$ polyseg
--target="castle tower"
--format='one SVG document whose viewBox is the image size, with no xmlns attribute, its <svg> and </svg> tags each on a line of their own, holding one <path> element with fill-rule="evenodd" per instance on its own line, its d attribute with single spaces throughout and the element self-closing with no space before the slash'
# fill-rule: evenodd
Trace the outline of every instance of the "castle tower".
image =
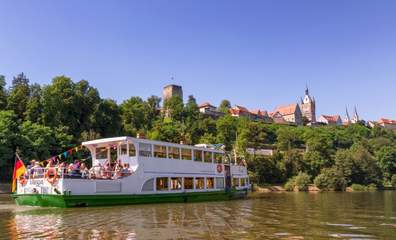
<svg viewBox="0 0 396 240">
<path fill-rule="evenodd" d="M 310 123 L 315 123 L 316 121 L 316 108 L 315 99 L 309 95 L 309 91 L 308 87 L 306 87 L 305 94 L 304 98 L 301 101 L 300 107 L 302 112 L 303 117 L 304 117 L 309 120 Z"/>
<path fill-rule="evenodd" d="M 173 96 L 177 96 L 181 98 L 183 101 L 183 94 L 182 87 L 177 85 L 171 84 L 166 86 L 163 89 L 163 102 L 164 102 L 169 99 L 173 97 Z"/>
<path fill-rule="evenodd" d="M 353 123 L 359 123 L 360 121 L 359 114 L 358 116 L 356 105 L 354 108 L 354 115 L 351 121 Z"/>
</svg>

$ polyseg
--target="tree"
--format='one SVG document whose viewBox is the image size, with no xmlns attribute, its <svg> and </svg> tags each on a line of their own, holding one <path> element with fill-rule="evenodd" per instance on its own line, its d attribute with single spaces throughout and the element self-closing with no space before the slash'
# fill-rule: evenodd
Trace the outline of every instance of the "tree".
<svg viewBox="0 0 396 240">
<path fill-rule="evenodd" d="M 303 143 L 302 137 L 301 136 L 296 128 L 288 127 L 282 127 L 284 128 L 279 128 L 277 132 L 277 145 L 279 150 L 289 150 L 295 148 L 300 148 Z"/>
<path fill-rule="evenodd" d="M 396 149 L 393 147 L 388 146 L 384 146 L 379 150 L 375 153 L 376 157 L 378 160 L 378 164 L 386 180 L 390 181 L 392 177 L 392 175 L 396 174 Z"/>
<path fill-rule="evenodd" d="M 30 98 L 29 98 L 27 103 L 26 110 L 24 113 L 25 119 L 29 121 L 37 123 L 41 123 L 42 121 L 43 106 L 42 101 L 42 93 L 41 86 L 38 84 L 34 84 L 30 86 Z"/>
<path fill-rule="evenodd" d="M 4 110 L 7 106 L 7 92 L 5 87 L 6 85 L 5 77 L 2 75 L 0 75 L 0 110 Z"/>
<path fill-rule="evenodd" d="M 0 170 L 0 181 L 4 181 L 10 178 L 16 149 L 16 144 L 18 141 L 18 133 L 19 135 L 18 122 L 17 117 L 13 111 L 0 111 Z"/>
<path fill-rule="evenodd" d="M 35 159 L 44 160 L 51 156 L 51 152 L 53 152 L 53 148 L 55 144 L 55 139 L 53 131 L 48 127 L 27 121 L 20 126 L 20 132 L 21 136 L 20 141 L 18 144 L 21 151 L 21 157 L 28 159 Z"/>
<path fill-rule="evenodd" d="M 217 134 L 216 139 L 217 137 L 217 142 L 225 144 L 226 148 L 227 151 L 231 150 L 236 139 L 237 127 L 237 122 L 235 118 L 229 115 L 225 115 L 217 120 L 216 124 Z"/>
<path fill-rule="evenodd" d="M 144 129 L 145 114 L 144 113 L 145 108 L 143 100 L 139 97 L 131 97 L 131 98 L 125 101 L 120 105 L 122 126 L 124 133 L 125 133 L 129 135 L 135 136 L 138 132 L 139 131 Z"/>
<path fill-rule="evenodd" d="M 340 173 L 334 168 L 323 168 L 321 172 L 314 180 L 314 182 L 315 186 L 322 190 L 327 190 L 342 191 L 346 189 L 347 183 L 344 177 L 341 173 Z"/>
<path fill-rule="evenodd" d="M 120 110 L 118 106 L 114 100 L 110 99 L 102 99 L 98 105 L 97 105 L 95 110 L 91 118 L 92 125 L 92 129 L 102 137 L 110 137 L 119 136 L 121 133 L 121 125 L 122 127 L 121 121 Z"/>
<path fill-rule="evenodd" d="M 179 121 L 179 122 L 183 121 L 184 113 L 184 107 L 183 100 L 178 96 L 172 96 L 171 98 L 167 99 L 164 103 L 164 110 L 165 116 L 170 118 L 171 120 L 175 121 Z"/>
<path fill-rule="evenodd" d="M 220 104 L 218 109 L 219 111 L 224 113 L 227 114 L 229 113 L 229 109 L 231 108 L 231 104 L 229 100 L 223 99 L 225 100 L 222 100 Z"/>
<path fill-rule="evenodd" d="M 19 119 L 23 119 L 24 115 L 30 95 L 29 79 L 23 74 L 25 73 L 21 73 L 14 77 L 13 79 L 11 88 L 10 88 L 8 97 L 7 102 L 8 103 L 7 107 L 9 110 L 13 110 L 17 115 Z"/>
<path fill-rule="evenodd" d="M 145 117 L 145 128 L 146 130 L 150 130 L 153 126 L 154 122 L 159 116 L 159 105 L 162 99 L 156 96 L 152 95 L 145 101 L 145 109 L 144 113 Z"/>
</svg>

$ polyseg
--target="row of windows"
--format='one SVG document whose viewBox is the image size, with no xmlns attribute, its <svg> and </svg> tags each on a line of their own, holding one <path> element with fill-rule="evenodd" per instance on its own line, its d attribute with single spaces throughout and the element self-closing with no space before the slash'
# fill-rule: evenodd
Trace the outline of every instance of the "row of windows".
<svg viewBox="0 0 396 240">
<path fill-rule="evenodd" d="M 207 151 L 199 150 L 194 150 L 186 148 L 173 147 L 161 145 L 155 145 L 143 143 L 139 143 L 139 156 L 147 157 L 166 158 L 173 159 L 192 160 L 200 162 L 215 163 L 223 163 L 224 154 L 220 153 L 215 153 Z M 126 143 L 120 146 L 120 155 L 136 156 L 136 150 L 134 144 L 129 144 L 128 148 Z M 100 147 L 96 149 L 96 159 L 107 159 L 108 150 L 106 147 Z"/>
<path fill-rule="evenodd" d="M 142 187 L 142 191 L 154 191 L 154 180 L 155 182 L 155 187 L 156 191 L 167 191 L 172 190 L 170 191 L 185 190 L 197 190 L 224 189 L 224 177 L 183 177 L 160 177 L 158 178 L 153 178 L 146 181 Z"/>
<path fill-rule="evenodd" d="M 232 185 L 235 187 L 241 187 L 246 186 L 250 183 L 249 182 L 248 178 L 233 178 L 232 181 Z"/>
</svg>

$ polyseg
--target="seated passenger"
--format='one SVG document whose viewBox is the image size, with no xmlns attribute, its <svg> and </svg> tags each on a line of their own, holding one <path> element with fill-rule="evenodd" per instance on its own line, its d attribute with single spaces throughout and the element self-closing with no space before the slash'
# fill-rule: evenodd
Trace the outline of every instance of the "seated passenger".
<svg viewBox="0 0 396 240">
<path fill-rule="evenodd" d="M 121 174 L 123 177 L 131 175 L 131 172 L 129 168 L 129 164 L 127 163 L 126 162 L 123 166 L 121 173 Z"/>
<path fill-rule="evenodd" d="M 39 162 L 36 161 L 34 164 L 34 165 L 31 169 L 33 172 L 33 178 L 40 178 L 44 177 L 44 169 L 40 166 Z"/>
<path fill-rule="evenodd" d="M 89 174 L 88 168 L 86 167 L 85 163 L 81 163 L 80 168 L 81 177 L 83 178 L 87 178 Z"/>
</svg>

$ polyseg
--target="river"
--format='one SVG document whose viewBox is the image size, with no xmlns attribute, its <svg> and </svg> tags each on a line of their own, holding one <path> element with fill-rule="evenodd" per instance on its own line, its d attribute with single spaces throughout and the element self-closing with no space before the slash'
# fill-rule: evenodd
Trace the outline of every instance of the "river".
<svg viewBox="0 0 396 240">
<path fill-rule="evenodd" d="M 396 191 L 385 191 L 383 192 L 366 192 L 344 193 L 339 192 L 317 193 L 275 193 L 253 194 L 247 199 L 223 202 L 210 202 L 179 204 L 159 204 L 67 209 L 16 206 L 9 195 L 0 194 L 0 239 L 55 239 L 59 238 L 78 239 L 333 239 L 396 239 Z"/>
</svg>

